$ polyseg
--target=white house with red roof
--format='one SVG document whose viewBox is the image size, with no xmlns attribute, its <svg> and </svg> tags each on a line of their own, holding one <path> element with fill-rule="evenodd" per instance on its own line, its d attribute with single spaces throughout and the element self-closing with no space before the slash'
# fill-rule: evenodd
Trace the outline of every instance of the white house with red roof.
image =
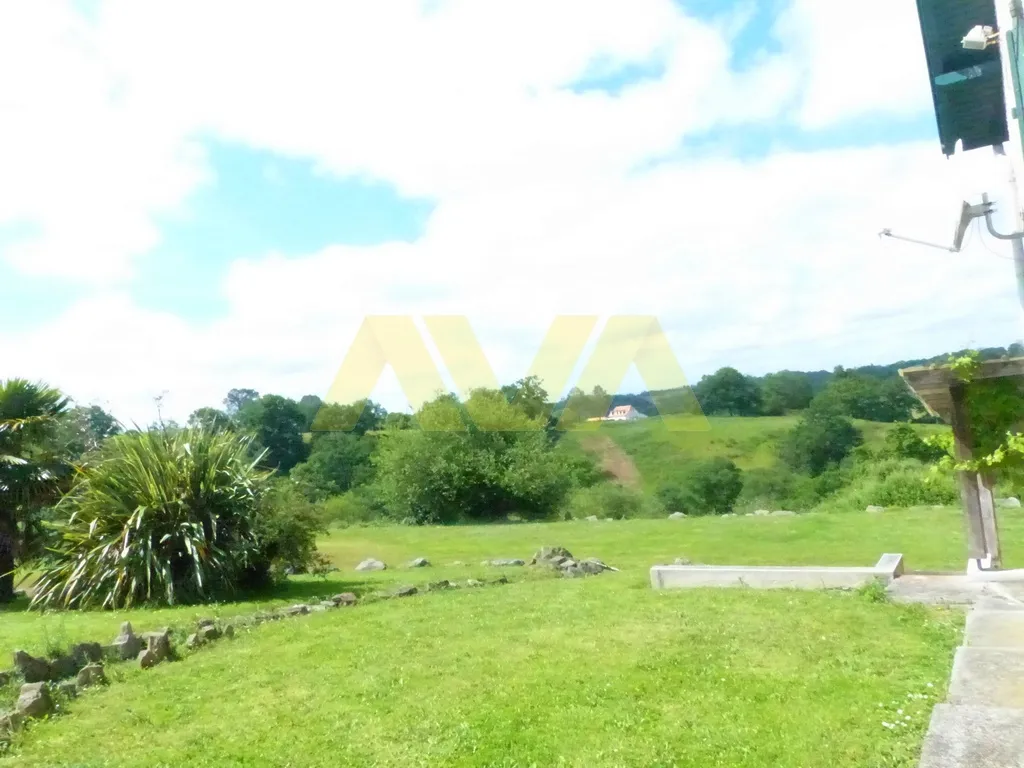
<svg viewBox="0 0 1024 768">
<path fill-rule="evenodd" d="M 612 408 L 604 420 L 613 421 L 634 421 L 640 419 L 647 418 L 646 415 L 640 412 L 633 405 L 621 405 Z"/>
</svg>

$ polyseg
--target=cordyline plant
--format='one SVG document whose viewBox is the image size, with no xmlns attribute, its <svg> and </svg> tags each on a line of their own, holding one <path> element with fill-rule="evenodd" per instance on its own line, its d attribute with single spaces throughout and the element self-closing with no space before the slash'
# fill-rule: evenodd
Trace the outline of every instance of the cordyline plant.
<svg viewBox="0 0 1024 768">
<path fill-rule="evenodd" d="M 70 516 L 62 529 L 61 543 L 53 549 L 35 591 L 33 606 L 122 608 L 144 603 L 182 604 L 206 601 L 231 592 L 245 579 L 246 573 L 264 564 L 255 524 L 260 502 L 270 475 L 259 470 L 249 451 L 249 439 L 234 434 L 194 429 L 129 432 L 109 440 L 93 464 L 81 470 L 71 490 L 57 506 Z"/>
</svg>

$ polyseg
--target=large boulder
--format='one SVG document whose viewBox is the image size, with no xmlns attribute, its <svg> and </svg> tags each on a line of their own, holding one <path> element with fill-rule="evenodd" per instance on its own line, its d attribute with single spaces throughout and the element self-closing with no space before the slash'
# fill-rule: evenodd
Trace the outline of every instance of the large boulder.
<svg viewBox="0 0 1024 768">
<path fill-rule="evenodd" d="M 18 713 L 26 717 L 35 718 L 44 717 L 53 711 L 53 702 L 47 682 L 36 682 L 23 685 L 16 705 Z"/>
<path fill-rule="evenodd" d="M 151 632 L 143 634 L 143 638 L 146 642 L 146 651 L 151 654 L 156 664 L 169 658 L 171 654 L 171 631 L 168 627 L 159 632 Z"/>
<path fill-rule="evenodd" d="M 363 561 L 356 567 L 356 571 L 364 572 L 379 571 L 386 570 L 387 567 L 385 563 L 376 559 L 370 558 Z"/>
<path fill-rule="evenodd" d="M 14 654 L 13 661 L 15 669 L 27 683 L 36 683 L 45 681 L 50 678 L 50 666 L 48 662 L 42 659 L 35 658 L 26 652 L 18 649 Z"/>
<path fill-rule="evenodd" d="M 124 622 L 121 626 L 120 633 L 114 640 L 112 644 L 115 655 L 121 660 L 125 661 L 131 659 L 136 658 L 142 649 L 143 645 L 143 641 L 138 637 L 134 633 L 130 622 Z"/>
<path fill-rule="evenodd" d="M 199 628 L 198 632 L 196 634 L 200 641 L 202 643 L 215 641 L 221 637 L 221 631 L 215 624 L 206 624 Z"/>
<path fill-rule="evenodd" d="M 71 655 L 79 667 L 83 667 L 91 663 L 101 662 L 103 659 L 103 651 L 102 646 L 98 643 L 83 642 L 76 645 L 71 649 Z"/>
<path fill-rule="evenodd" d="M 84 688 L 96 685 L 106 685 L 107 681 L 103 664 L 99 663 L 91 663 L 82 668 L 77 675 L 76 681 L 79 688 Z"/>
<path fill-rule="evenodd" d="M 80 667 L 73 657 L 65 655 L 56 657 L 49 662 L 50 670 L 49 679 L 55 681 L 66 679 L 75 676 Z"/>
<path fill-rule="evenodd" d="M 533 557 L 530 562 L 531 565 L 546 565 L 556 567 L 567 560 L 571 560 L 573 556 L 565 547 L 548 547 L 544 546 Z"/>
</svg>

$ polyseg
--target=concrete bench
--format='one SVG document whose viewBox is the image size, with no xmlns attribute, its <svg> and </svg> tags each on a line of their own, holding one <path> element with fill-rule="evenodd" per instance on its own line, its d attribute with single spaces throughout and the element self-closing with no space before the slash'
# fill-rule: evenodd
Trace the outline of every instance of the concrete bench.
<svg viewBox="0 0 1024 768">
<path fill-rule="evenodd" d="M 656 565 L 650 569 L 652 588 L 659 589 L 742 586 L 757 588 L 793 588 L 808 589 L 855 588 L 877 580 L 888 583 L 903 573 L 903 559 L 901 554 L 885 554 L 874 567 L 765 566 Z"/>
</svg>

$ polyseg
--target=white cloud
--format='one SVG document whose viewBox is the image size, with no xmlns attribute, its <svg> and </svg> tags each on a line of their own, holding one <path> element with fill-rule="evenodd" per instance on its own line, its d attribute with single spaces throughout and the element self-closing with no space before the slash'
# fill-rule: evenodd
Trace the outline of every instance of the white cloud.
<svg viewBox="0 0 1024 768">
<path fill-rule="evenodd" d="M 834 126 L 845 120 L 866 115 L 912 116 L 928 112 L 931 103 L 923 45 L 915 0 L 862 0 L 856 4 L 815 0 L 794 0 L 777 24 L 776 32 L 801 69 L 803 86 L 798 122 L 803 128 L 814 129 Z"/>
<path fill-rule="evenodd" d="M 958 201 L 987 187 L 992 173 L 981 153 L 947 162 L 932 143 L 805 153 L 786 151 L 743 162 L 718 151 L 633 173 L 638 162 L 672 154 L 685 135 L 778 119 L 798 103 L 797 122 L 813 129 L 871 113 L 908 114 L 928 101 L 909 0 L 886 11 L 901 45 L 873 71 L 860 71 L 863 41 L 889 3 L 844 7 L 842 34 L 834 34 L 836 7 L 796 0 L 779 29 L 787 48 L 741 73 L 729 69 L 734 19 L 720 27 L 688 18 L 672 0 L 529 2 L 442 2 L 427 14 L 418 3 L 143 3 L 109 0 L 92 27 L 50 1 L 19 12 L 13 59 L 36 66 L 32 80 L 0 83 L 0 116 L 8 115 L 17 144 L 0 142 L 0 220 L 38 223 L 43 238 L 2 254 L 27 271 L 92 278 L 108 287 L 38 328 L 0 335 L 0 361 L 17 361 L 17 372 L 49 378 L 82 400 L 105 399 L 124 417 L 147 423 L 154 416 L 152 397 L 167 389 L 167 409 L 179 419 L 238 385 L 290 394 L 325 393 L 362 317 L 371 313 L 469 315 L 502 381 L 522 375 L 554 315 L 646 313 L 660 317 L 690 377 L 727 363 L 751 370 L 875 362 L 975 343 L 1004 343 L 1020 330 L 1010 264 L 975 244 L 958 257 L 875 237 L 883 226 L 919 238 L 948 241 Z M 423 237 L 415 243 L 361 248 L 332 246 L 298 260 L 271 255 L 234 264 L 224 286 L 225 317 L 202 325 L 141 307 L 111 286 L 159 239 L 158 216 L 181 205 L 207 177 L 195 137 L 209 136 L 312 161 L 330 173 L 374 176 L 437 204 Z M 663 56 L 666 74 L 618 94 L 574 93 L 564 87 L 593 67 L 648 62 Z M 96 344 L 53 356 L 83 329 Z M 393 379 L 379 394 L 392 407 L 401 401 Z"/>
</svg>

